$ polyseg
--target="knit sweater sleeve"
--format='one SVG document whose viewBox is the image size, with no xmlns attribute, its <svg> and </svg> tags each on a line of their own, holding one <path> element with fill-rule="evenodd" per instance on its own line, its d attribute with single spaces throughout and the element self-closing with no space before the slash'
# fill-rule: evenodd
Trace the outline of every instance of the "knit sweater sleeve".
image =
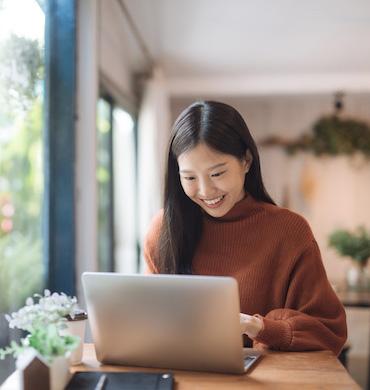
<svg viewBox="0 0 370 390">
<path fill-rule="evenodd" d="M 316 241 L 312 240 L 310 245 L 299 258 L 293 269 L 284 307 L 272 310 L 264 317 L 257 314 L 263 321 L 263 327 L 260 333 L 253 341 L 256 348 L 269 348 L 289 351 L 320 350 L 331 350 L 338 356 L 347 338 L 346 315 L 343 307 L 328 281 Z"/>
</svg>

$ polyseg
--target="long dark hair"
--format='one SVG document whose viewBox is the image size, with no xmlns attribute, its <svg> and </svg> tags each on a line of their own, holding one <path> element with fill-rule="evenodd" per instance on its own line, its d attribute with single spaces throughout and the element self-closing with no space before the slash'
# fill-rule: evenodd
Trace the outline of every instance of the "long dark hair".
<svg viewBox="0 0 370 390">
<path fill-rule="evenodd" d="M 195 102 L 181 113 L 174 124 L 168 146 L 168 154 L 166 170 L 164 194 L 164 213 L 159 242 L 159 273 L 193 274 L 192 260 L 202 234 L 202 213 L 200 207 L 186 196 L 181 185 L 177 159 L 182 153 L 193 148 L 201 142 L 215 150 L 242 159 L 248 149 L 253 157 L 253 162 L 245 180 L 245 189 L 255 198 L 275 205 L 265 188 L 262 180 L 258 150 L 245 122 L 239 113 L 232 107 L 223 103 L 213 101 Z"/>
</svg>

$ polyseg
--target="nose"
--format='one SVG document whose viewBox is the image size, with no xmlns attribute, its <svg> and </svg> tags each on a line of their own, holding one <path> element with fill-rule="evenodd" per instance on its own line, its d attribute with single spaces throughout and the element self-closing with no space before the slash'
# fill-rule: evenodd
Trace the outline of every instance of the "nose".
<svg viewBox="0 0 370 390">
<path fill-rule="evenodd" d="M 210 178 L 200 178 L 198 182 L 198 196 L 201 198 L 205 199 L 212 198 L 212 196 L 216 193 L 216 189 L 214 185 L 214 184 Z"/>
</svg>

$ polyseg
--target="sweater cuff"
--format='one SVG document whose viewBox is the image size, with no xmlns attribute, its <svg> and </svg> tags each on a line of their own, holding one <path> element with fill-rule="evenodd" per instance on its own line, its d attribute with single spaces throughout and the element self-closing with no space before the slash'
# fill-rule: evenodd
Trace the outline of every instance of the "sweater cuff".
<svg viewBox="0 0 370 390">
<path fill-rule="evenodd" d="M 271 348 L 279 350 L 286 350 L 292 342 L 292 330 L 291 325 L 288 321 L 284 320 L 277 320 L 269 319 L 260 315 L 256 314 L 255 316 L 260 318 L 263 322 L 263 326 L 260 332 L 257 337 L 251 338 L 256 342 L 264 344 L 267 348 Z"/>
</svg>

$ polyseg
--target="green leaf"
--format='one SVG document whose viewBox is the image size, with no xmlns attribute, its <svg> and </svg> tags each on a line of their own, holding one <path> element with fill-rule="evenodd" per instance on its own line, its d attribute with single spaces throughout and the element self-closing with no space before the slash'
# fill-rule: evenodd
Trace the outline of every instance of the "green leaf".
<svg viewBox="0 0 370 390">
<path fill-rule="evenodd" d="M 343 256 L 348 256 L 365 266 L 370 256 L 370 231 L 366 231 L 366 229 L 362 226 L 357 228 L 354 232 L 342 229 L 334 231 L 333 233 L 329 235 L 329 246 L 335 248 L 338 253 Z"/>
</svg>

